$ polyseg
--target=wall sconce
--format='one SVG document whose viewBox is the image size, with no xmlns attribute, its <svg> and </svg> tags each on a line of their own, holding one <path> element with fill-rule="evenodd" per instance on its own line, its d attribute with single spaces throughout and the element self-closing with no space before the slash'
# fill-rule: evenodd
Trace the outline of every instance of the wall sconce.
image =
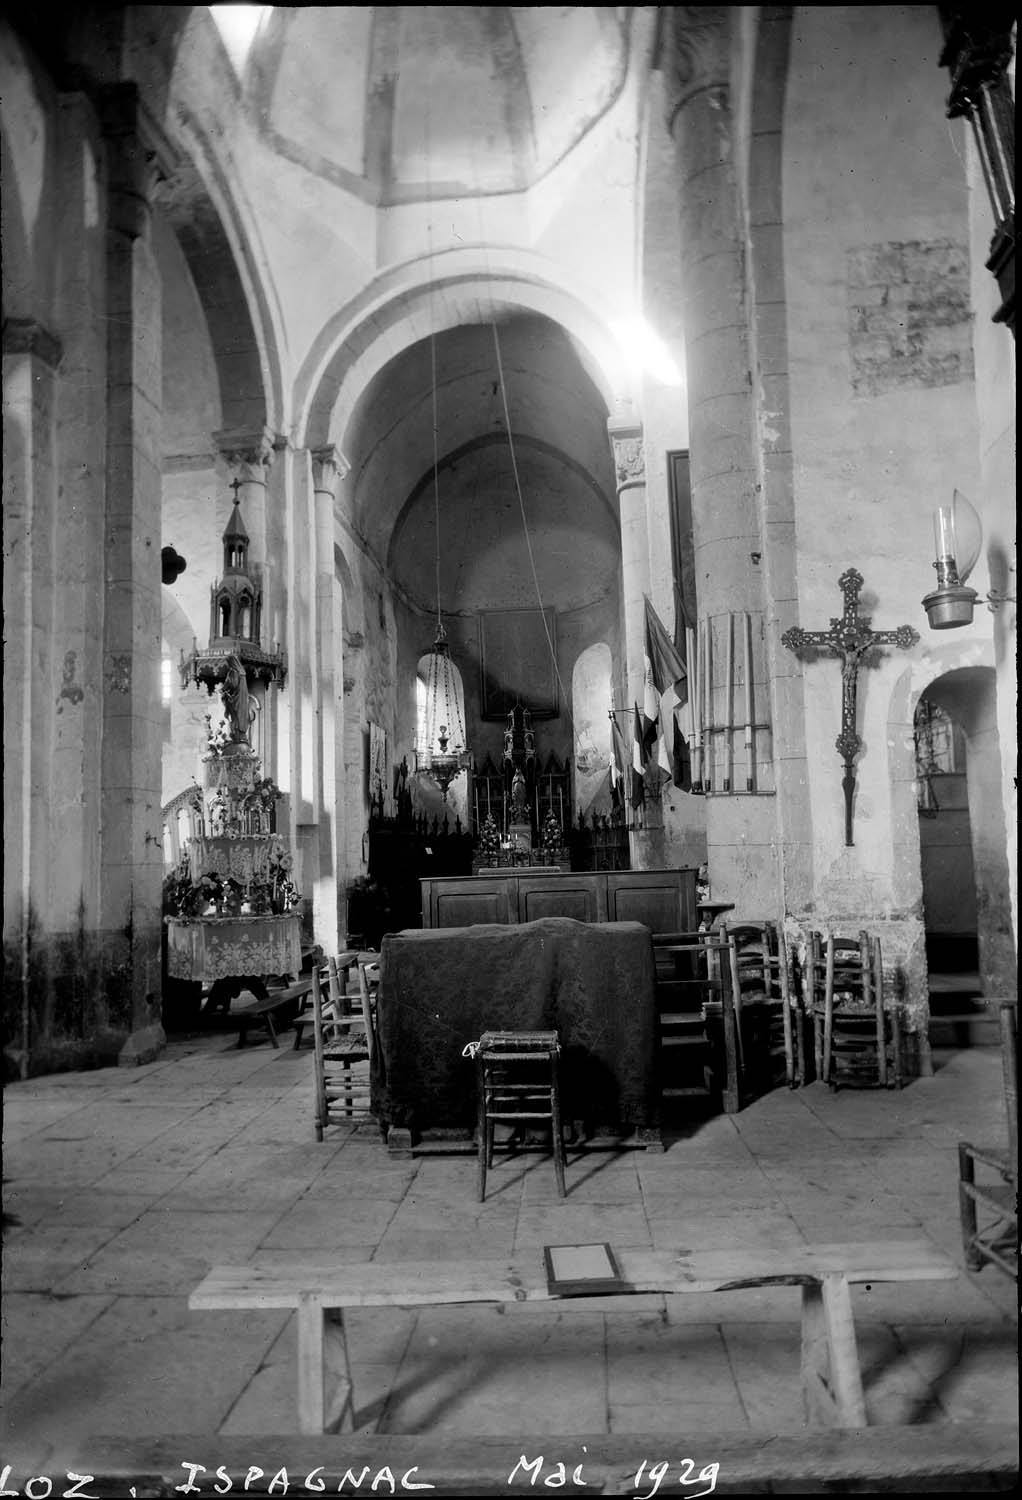
<svg viewBox="0 0 1022 1500">
<path fill-rule="evenodd" d="M 978 514 L 965 497 L 955 489 L 951 503 L 938 507 L 934 513 L 934 530 L 936 557 L 933 565 L 937 572 L 939 586 L 923 598 L 922 603 L 927 613 L 930 628 L 937 630 L 948 629 L 970 624 L 978 594 L 965 584 L 978 558 L 982 540 L 982 525 Z"/>
</svg>

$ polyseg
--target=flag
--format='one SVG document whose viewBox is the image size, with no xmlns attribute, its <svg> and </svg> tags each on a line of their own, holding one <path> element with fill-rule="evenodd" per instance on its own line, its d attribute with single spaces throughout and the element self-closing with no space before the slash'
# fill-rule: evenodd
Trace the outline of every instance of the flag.
<svg viewBox="0 0 1022 1500">
<path fill-rule="evenodd" d="M 616 717 L 612 711 L 610 715 L 611 720 L 613 753 L 611 766 L 612 802 L 615 807 L 623 805 L 625 797 L 624 785 L 630 758 Z"/>
<path fill-rule="evenodd" d="M 637 807 L 643 804 L 645 799 L 644 773 L 649 757 L 645 728 L 638 704 L 634 704 L 634 727 L 632 761 L 632 805 Z"/>
<path fill-rule="evenodd" d="M 690 769 L 686 770 L 689 758 L 688 746 L 671 706 L 672 740 L 668 740 L 666 723 L 661 723 L 661 699 L 672 688 L 678 705 L 685 705 L 688 701 L 688 673 L 686 665 L 667 633 L 647 595 L 645 599 L 644 654 L 645 658 L 644 727 L 648 759 L 653 744 L 659 740 L 657 761 L 680 789 L 691 790 Z M 682 747 L 679 761 L 679 739 Z"/>
<path fill-rule="evenodd" d="M 691 792 L 692 786 L 691 761 L 689 747 L 679 725 L 676 713 L 672 711 L 673 731 L 672 779 L 675 786 L 684 791 Z"/>
</svg>

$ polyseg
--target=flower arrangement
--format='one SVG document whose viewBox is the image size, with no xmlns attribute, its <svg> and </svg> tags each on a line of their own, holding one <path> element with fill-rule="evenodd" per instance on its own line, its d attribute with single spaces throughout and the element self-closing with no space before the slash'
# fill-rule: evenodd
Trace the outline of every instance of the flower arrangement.
<svg viewBox="0 0 1022 1500">
<path fill-rule="evenodd" d="M 492 815 L 488 815 L 480 831 L 479 838 L 479 847 L 482 852 L 489 855 L 495 855 L 499 852 L 501 845 L 500 835 Z"/>
<path fill-rule="evenodd" d="M 552 809 L 546 815 L 542 832 L 542 848 L 547 851 L 559 850 L 563 842 L 563 835 L 561 827 Z"/>
<path fill-rule="evenodd" d="M 204 717 L 206 728 L 207 753 L 218 758 L 223 755 L 226 748 L 231 742 L 230 728 L 226 719 L 222 720 L 214 727 L 211 716 L 208 712 Z"/>
</svg>

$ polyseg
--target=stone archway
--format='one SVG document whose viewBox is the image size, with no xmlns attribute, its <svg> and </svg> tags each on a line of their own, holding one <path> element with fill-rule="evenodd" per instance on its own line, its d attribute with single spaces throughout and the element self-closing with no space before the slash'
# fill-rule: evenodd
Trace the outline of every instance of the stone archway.
<svg viewBox="0 0 1022 1500">
<path fill-rule="evenodd" d="M 943 674 L 928 684 L 921 696 L 940 707 L 961 730 L 965 748 L 966 809 L 968 820 L 975 888 L 975 913 L 980 988 L 987 1002 L 1016 992 L 1017 969 L 1008 892 L 1008 867 L 1001 788 L 1001 752 L 997 727 L 995 671 L 991 666 L 962 667 Z"/>
</svg>

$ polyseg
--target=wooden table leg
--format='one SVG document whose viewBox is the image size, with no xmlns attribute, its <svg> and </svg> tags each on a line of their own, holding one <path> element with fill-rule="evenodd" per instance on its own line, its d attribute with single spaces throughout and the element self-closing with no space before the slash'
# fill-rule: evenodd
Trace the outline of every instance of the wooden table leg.
<svg viewBox="0 0 1022 1500">
<path fill-rule="evenodd" d="M 319 1302 L 307 1294 L 301 1294 L 297 1309 L 298 1355 L 298 1423 L 301 1434 L 320 1435 L 325 1432 L 324 1359 L 324 1311 Z"/>
<path fill-rule="evenodd" d="M 324 1430 L 331 1433 L 336 1432 L 353 1431 L 355 1426 L 355 1414 L 353 1402 L 353 1391 L 342 1309 L 324 1310 L 324 1379 L 330 1378 L 331 1390 L 324 1417 Z"/>
<path fill-rule="evenodd" d="M 824 1276 L 822 1284 L 814 1283 L 802 1287 L 802 1384 L 807 1419 L 810 1424 L 832 1427 L 866 1427 L 867 1419 L 848 1283 L 842 1275 Z"/>
</svg>

